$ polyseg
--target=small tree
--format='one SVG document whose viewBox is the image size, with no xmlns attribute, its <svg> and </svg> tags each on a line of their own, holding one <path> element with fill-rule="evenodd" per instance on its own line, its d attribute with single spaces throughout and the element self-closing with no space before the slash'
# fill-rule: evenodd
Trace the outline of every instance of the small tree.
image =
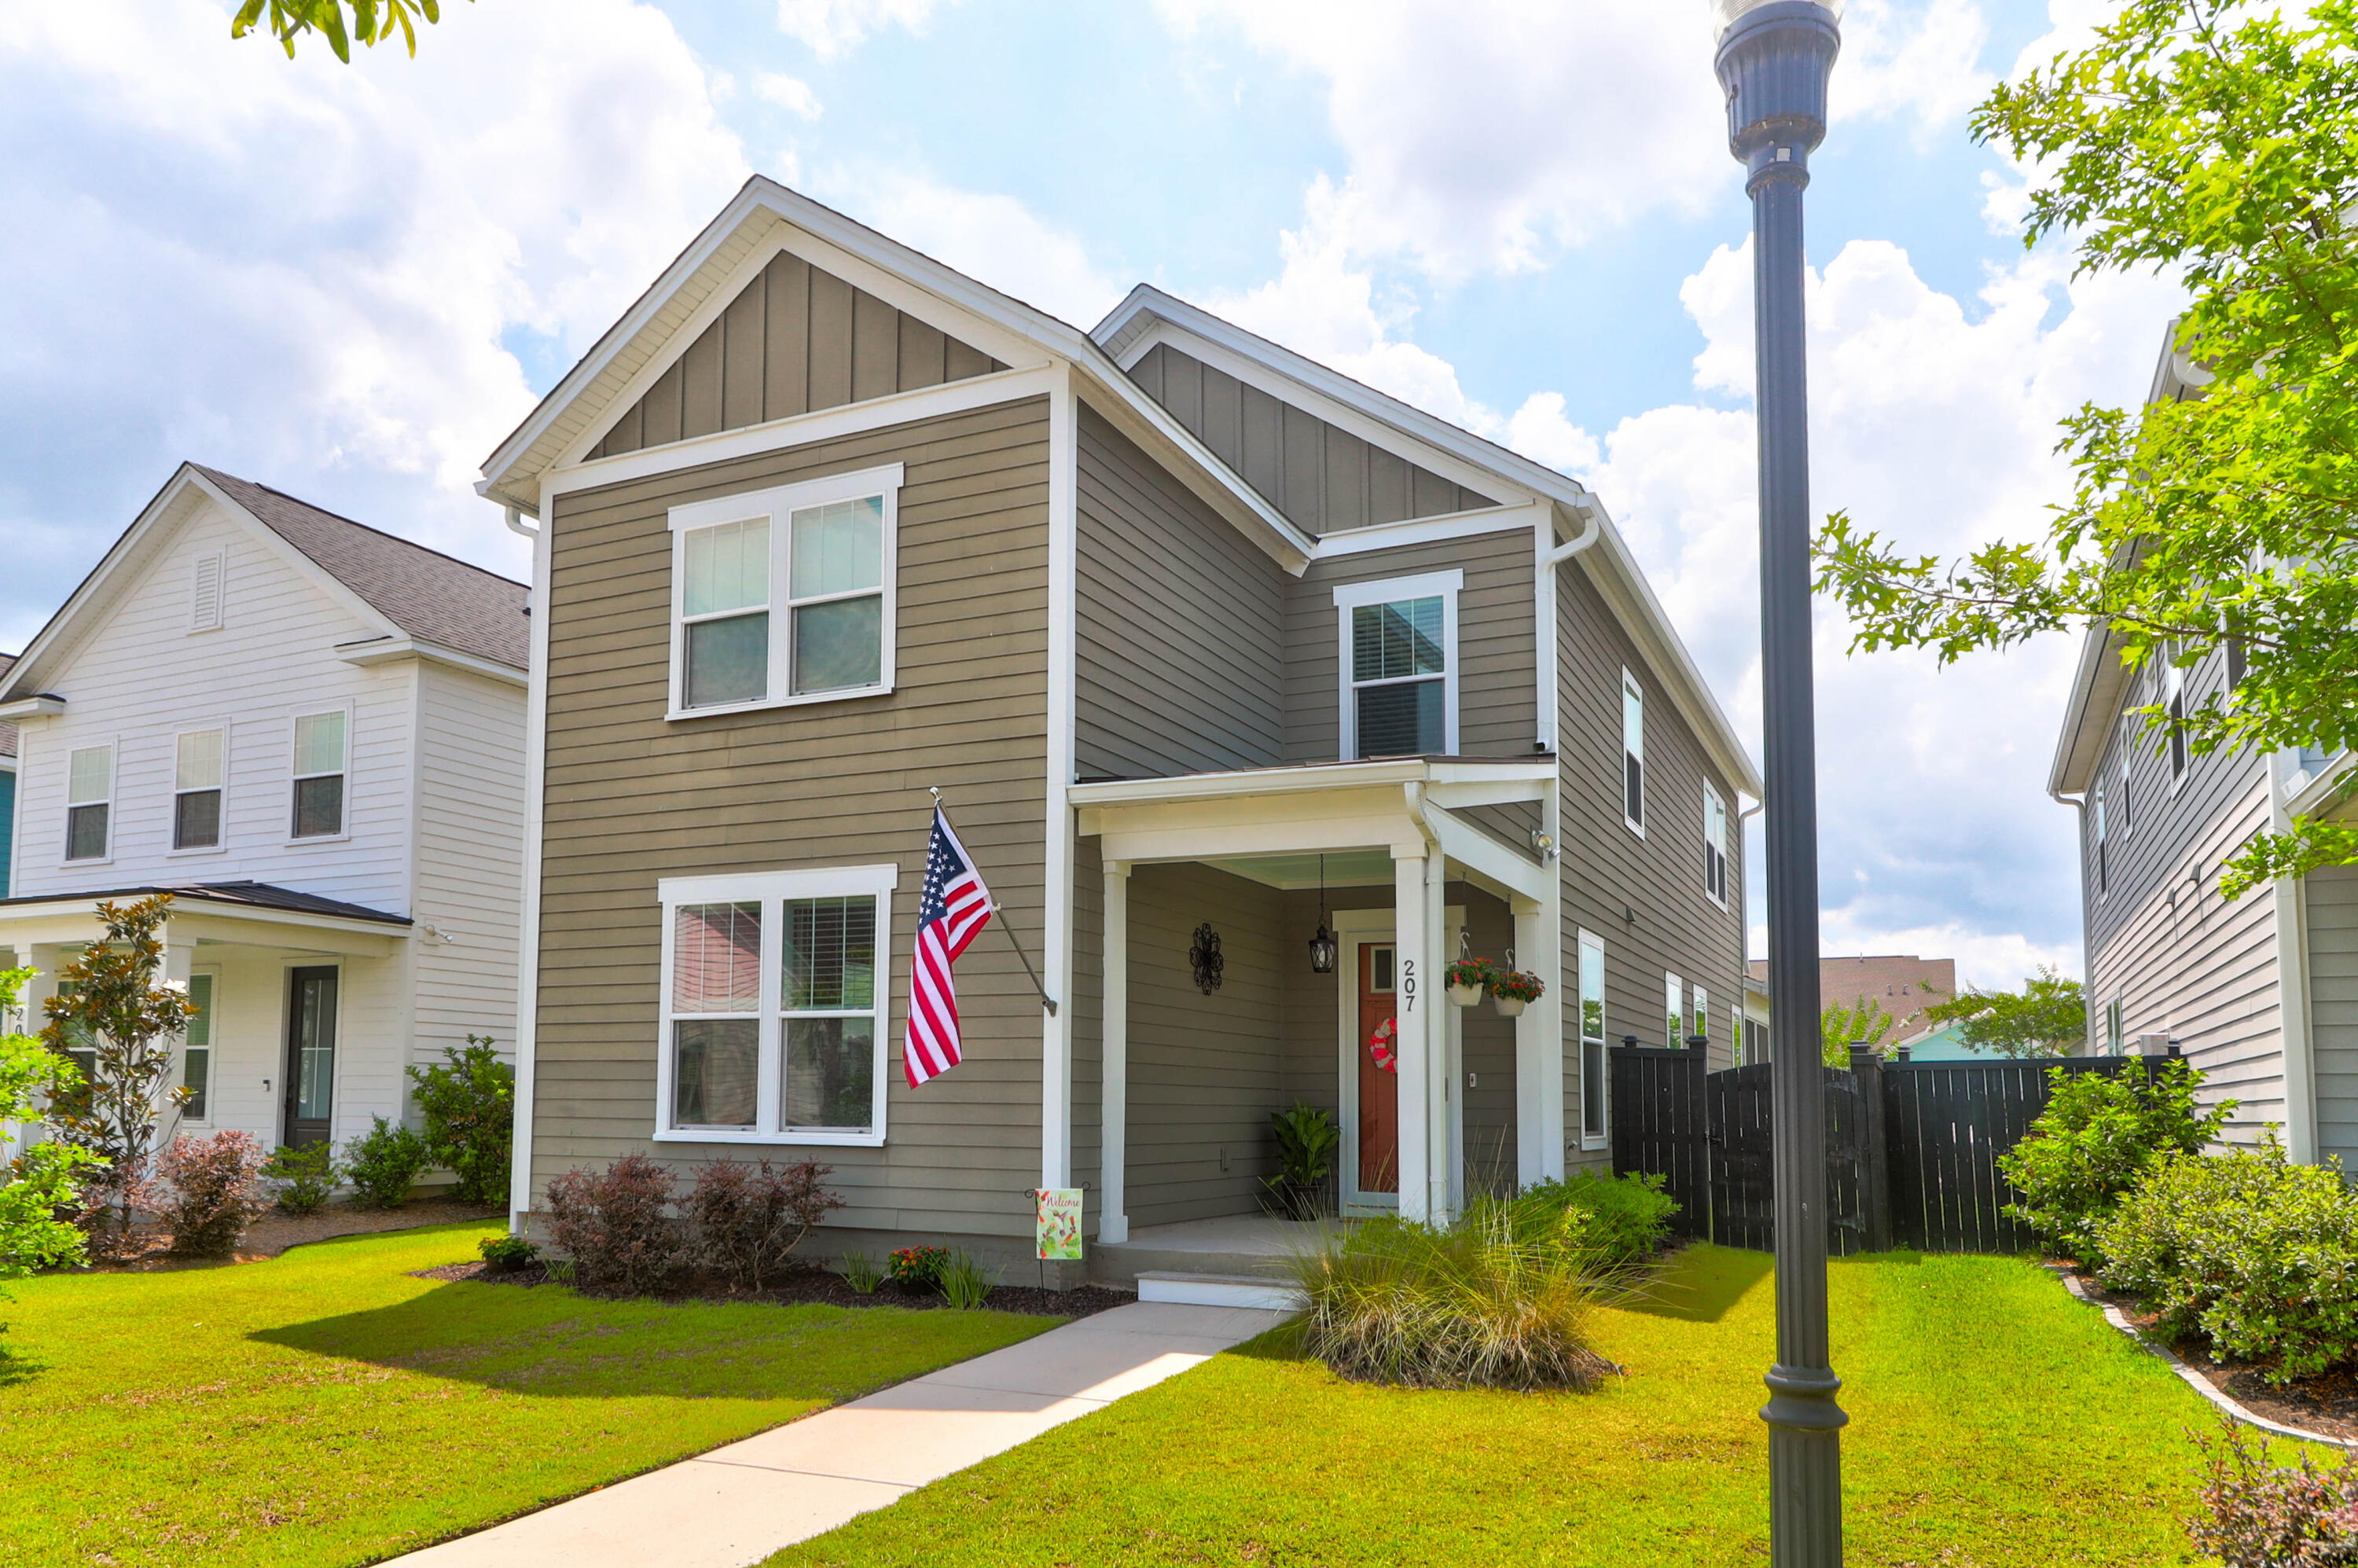
<svg viewBox="0 0 2358 1568">
<path fill-rule="evenodd" d="M 163 949 L 158 937 L 172 902 L 169 894 L 157 894 L 127 906 L 103 901 L 96 909 L 105 934 L 59 972 L 60 992 L 44 1004 L 49 1021 L 40 1038 L 54 1054 L 87 1053 L 92 1059 L 80 1091 L 54 1101 L 49 1119 L 64 1140 L 103 1158 L 109 1167 L 96 1184 L 99 1231 L 103 1244 L 119 1244 L 131 1233 L 134 1203 L 148 1177 L 161 1108 L 186 1103 L 189 1090 L 166 1088 L 173 1065 L 172 1044 L 197 1011 L 183 986 L 157 981 Z"/>
<path fill-rule="evenodd" d="M 99 1155 L 69 1142 L 37 1142 L 11 1162 L 0 1185 L 0 1280 L 22 1278 L 38 1269 L 80 1263 L 85 1257 L 85 1239 L 80 1229 L 57 1217 L 77 1206 L 81 1186 L 103 1162 Z M 79 1082 L 79 1069 L 28 1035 L 11 1033 L 0 1035 L 0 1121 L 23 1121 L 38 1114 L 38 1104 L 73 1087 Z M 0 1011 L 12 1011 L 34 970 L 28 968 L 0 971 Z"/>
<path fill-rule="evenodd" d="M 1958 1023 L 1958 1041 L 1971 1050 L 2019 1059 L 2052 1054 L 2069 1054 L 2086 1036 L 2085 999 L 2081 982 L 2065 978 L 2050 967 L 2042 967 L 2036 976 L 2027 978 L 2020 992 L 1968 988 L 1961 996 L 1926 1009 L 1926 1018 L 1936 1025 Z"/>
<path fill-rule="evenodd" d="M 1828 1066 L 1846 1069 L 1850 1065 L 1849 1049 L 1854 1043 L 1865 1044 L 1880 1051 L 1897 1022 L 1874 998 L 1861 997 L 1846 1007 L 1837 1002 L 1822 1007 L 1821 1029 L 1823 1060 Z"/>
<path fill-rule="evenodd" d="M 445 1065 L 407 1068 L 433 1159 L 457 1174 L 456 1197 L 466 1203 L 486 1204 L 497 1201 L 506 1191 L 511 1163 L 515 1091 L 514 1069 L 496 1055 L 492 1037 L 470 1034 L 465 1051 L 445 1047 Z"/>
</svg>

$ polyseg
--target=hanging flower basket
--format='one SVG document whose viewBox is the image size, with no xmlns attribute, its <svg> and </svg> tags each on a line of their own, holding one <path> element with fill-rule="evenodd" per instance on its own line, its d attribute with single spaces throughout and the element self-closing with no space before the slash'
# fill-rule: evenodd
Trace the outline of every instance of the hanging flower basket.
<svg viewBox="0 0 2358 1568">
<path fill-rule="evenodd" d="M 1444 980 L 1449 1000 L 1458 1008 L 1471 1008 L 1479 1002 L 1500 973 L 1496 965 L 1487 958 L 1468 957 L 1455 960 L 1444 969 Z"/>
<path fill-rule="evenodd" d="M 1544 994 L 1545 984 L 1536 974 L 1510 969 L 1496 972 L 1489 984 L 1489 990 L 1499 1015 L 1511 1018 L 1520 1014 L 1528 1003 L 1536 1000 Z"/>
</svg>

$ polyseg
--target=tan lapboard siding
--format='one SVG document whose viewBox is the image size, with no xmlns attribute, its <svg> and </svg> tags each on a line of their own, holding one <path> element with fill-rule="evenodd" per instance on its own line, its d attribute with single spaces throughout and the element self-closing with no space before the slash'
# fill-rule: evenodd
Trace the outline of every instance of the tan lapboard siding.
<svg viewBox="0 0 2358 1568">
<path fill-rule="evenodd" d="M 2308 984 L 2316 1106 L 2319 1156 L 2338 1158 L 2344 1173 L 2358 1174 L 2358 868 L 2334 867 L 2310 873 L 2301 883 L 2309 943 Z M 2264 890 L 2246 895 L 2246 903 L 2268 898 Z"/>
<path fill-rule="evenodd" d="M 1150 351 L 1130 372 L 1135 382 L 1296 524 L 1314 534 L 1492 506 L 1498 503 L 1387 451 L 1165 344 Z"/>
<path fill-rule="evenodd" d="M 780 254 L 748 284 L 609 430 L 589 455 L 604 457 L 988 373 L 1006 367 L 990 356 L 790 254 Z"/>
<path fill-rule="evenodd" d="M 2159 814 L 2140 826 L 2156 845 L 2178 839 L 2180 846 L 2143 879 L 2152 890 L 2141 903 L 2106 911 L 2110 939 L 2093 950 L 2088 985 L 2100 1026 L 2105 1004 L 2119 997 L 2126 1037 L 2156 1033 L 2171 1036 L 2206 1077 L 2206 1098 L 2232 1098 L 2241 1102 L 2225 1133 L 2232 1141 L 2253 1141 L 2266 1123 L 2286 1121 L 2274 901 L 2264 889 L 2231 903 L 2219 895 L 2219 866 L 2225 856 L 2267 823 L 2266 784 L 2254 762 L 2245 786 L 2190 838 L 2174 830 L 2181 819 Z"/>
<path fill-rule="evenodd" d="M 1084 406 L 1078 420 L 1076 770 L 1082 778 L 1136 778 L 1270 765 L 1282 756 L 1283 684 L 1281 675 L 1283 575 L 1278 567 L 1100 416 Z"/>
<path fill-rule="evenodd" d="M 1584 926 L 1606 944 L 1606 1029 L 1610 1045 L 1633 1033 L 1643 1046 L 1666 1043 L 1665 976 L 1676 972 L 1689 989 L 1699 982 L 1709 991 L 1714 1067 L 1729 1065 L 1730 1009 L 1740 1005 L 1744 947 L 1742 867 L 1734 783 L 1714 770 L 1659 673 L 1643 660 L 1577 561 L 1559 568 L 1558 620 L 1563 968 L 1565 1127 L 1570 1163 L 1601 1163 L 1606 1151 L 1581 1151 L 1580 1060 L 1577 1009 L 1578 932 Z M 1645 696 L 1646 819 L 1642 837 L 1624 825 L 1621 672 L 1636 676 Z M 1708 778 L 1730 810 L 1729 906 L 1721 908 L 1704 892 L 1703 788 Z"/>
<path fill-rule="evenodd" d="M 817 1150 L 849 1205 L 838 1223 L 883 1230 L 1017 1235 L 1028 1230 L 1040 1160 L 1042 1010 L 1005 937 L 986 932 L 957 968 L 968 1054 L 964 1065 L 914 1092 L 899 1080 L 897 1055 L 932 784 L 944 788 L 964 839 L 1023 945 L 1043 953 L 1048 524 L 1048 406 L 1032 399 L 560 498 L 553 524 L 546 815 L 534 1180 L 635 1152 L 682 1163 L 728 1153 L 719 1147 L 654 1141 L 660 939 L 657 881 L 662 876 L 897 862 L 902 871 L 891 925 L 891 1098 L 885 1146 Z M 899 502 L 897 688 L 885 697 L 666 722 L 671 506 L 895 461 L 906 464 Z"/>
<path fill-rule="evenodd" d="M 1306 763 L 1338 760 L 1341 614 L 1332 598 L 1336 585 L 1463 568 L 1465 584 L 1458 596 L 1459 754 L 1475 757 L 1531 758 L 1537 730 L 1532 536 L 1526 527 L 1461 539 L 1349 555 L 1312 564 L 1301 579 L 1287 582 L 1285 606 L 1286 762 Z"/>
</svg>

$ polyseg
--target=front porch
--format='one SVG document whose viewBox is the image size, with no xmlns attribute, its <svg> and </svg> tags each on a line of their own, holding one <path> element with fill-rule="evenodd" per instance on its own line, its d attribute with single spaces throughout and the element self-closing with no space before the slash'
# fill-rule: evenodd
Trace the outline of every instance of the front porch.
<svg viewBox="0 0 2358 1568">
<path fill-rule="evenodd" d="M 1290 1249 L 1274 1230 L 1232 1223 L 1262 1214 L 1265 1180 L 1276 1173 L 1270 1115 L 1304 1102 L 1334 1113 L 1344 1135 L 1334 1195 L 1344 1217 L 1395 1212 L 1412 1219 L 1444 1221 L 1474 1189 L 1514 1187 L 1563 1171 L 1560 925 L 1553 760 L 1481 761 L 1422 758 L 1078 784 L 1083 875 L 1095 871 L 1103 995 L 1081 1031 L 1098 1033 L 1098 1093 L 1097 1241 L 1108 1269 L 1128 1275 L 1184 1269 L 1201 1253 L 1228 1260 L 1217 1272 L 1267 1275 Z M 1465 1011 L 1447 1004 L 1440 973 L 1463 947 L 1540 975 L 1549 996 L 1509 1021 L 1488 1003 Z M 1314 972 L 1309 941 L 1324 926 L 1339 948 L 1330 972 Z M 1206 971 L 1205 935 L 1217 939 L 1218 963 Z"/>
</svg>

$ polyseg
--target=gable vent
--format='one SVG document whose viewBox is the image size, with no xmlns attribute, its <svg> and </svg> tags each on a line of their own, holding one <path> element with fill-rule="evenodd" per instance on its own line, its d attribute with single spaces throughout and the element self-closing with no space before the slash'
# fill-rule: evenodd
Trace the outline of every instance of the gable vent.
<svg viewBox="0 0 2358 1568">
<path fill-rule="evenodd" d="M 218 629 L 222 623 L 224 558 L 220 553 L 198 557 L 193 564 L 193 573 L 190 629 L 195 632 Z"/>
</svg>

